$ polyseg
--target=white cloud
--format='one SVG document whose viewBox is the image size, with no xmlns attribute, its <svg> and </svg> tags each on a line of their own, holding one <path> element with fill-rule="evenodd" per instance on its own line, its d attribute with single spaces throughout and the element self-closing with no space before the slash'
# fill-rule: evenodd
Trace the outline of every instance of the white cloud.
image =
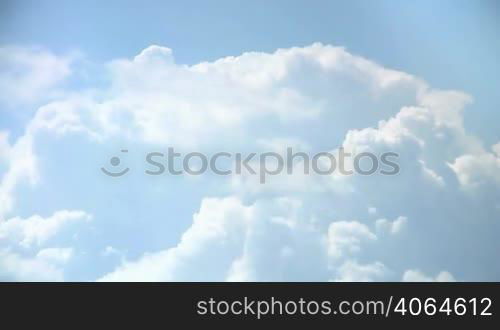
<svg viewBox="0 0 500 330">
<path fill-rule="evenodd" d="M 64 277 L 63 270 L 47 261 L 43 258 L 29 257 L 24 257 L 19 254 L 10 252 L 10 251 L 4 249 L 0 249 L 0 279 L 4 281 L 63 281 Z"/>
<path fill-rule="evenodd" d="M 461 184 L 466 187 L 473 188 L 482 184 L 486 184 L 492 181 L 499 185 L 500 185 L 500 143 L 499 143 L 491 147 L 493 152 L 482 152 L 478 154 L 467 154 L 456 158 L 454 162 L 449 164 L 449 165 L 456 174 Z"/>
<path fill-rule="evenodd" d="M 422 171 L 425 178 L 433 182 L 437 185 L 441 187 L 445 186 L 445 182 L 443 177 L 439 175 L 433 170 L 429 168 L 423 160 L 419 161 L 422 166 Z"/>
<path fill-rule="evenodd" d="M 101 254 L 103 257 L 118 256 L 122 256 L 122 252 L 121 252 L 117 249 L 111 246 L 107 246 L 102 250 Z"/>
<path fill-rule="evenodd" d="M 64 268 L 72 259 L 75 249 L 71 247 L 66 248 L 47 246 L 53 239 L 60 237 L 71 224 L 90 220 L 92 216 L 82 211 L 73 211 L 61 210 L 46 218 L 36 215 L 26 218 L 15 217 L 0 223 L 0 279 L 11 281 L 64 281 Z"/>
<path fill-rule="evenodd" d="M 10 146 L 8 140 L 9 135 L 7 134 L 9 133 L 0 131 L 0 160 L 2 163 L 6 161 L 8 161 L 10 154 Z"/>
<path fill-rule="evenodd" d="M 38 180 L 36 165 L 36 159 L 33 150 L 33 140 L 31 135 L 27 134 L 17 140 L 13 147 L 6 146 L 8 154 L 7 170 L 3 175 L 0 181 L 0 222 L 5 219 L 6 214 L 12 210 L 14 202 L 14 199 L 12 195 L 17 185 L 23 180 L 28 179 L 30 183 L 34 183 Z"/>
<path fill-rule="evenodd" d="M 29 248 L 33 246 L 40 246 L 53 237 L 65 226 L 72 222 L 87 221 L 92 217 L 83 211 L 74 211 L 62 210 L 56 212 L 50 217 L 44 218 L 38 215 L 34 215 L 28 218 L 24 219 L 16 217 L 0 222 L 0 242 L 14 242 L 25 248 Z"/>
<path fill-rule="evenodd" d="M 351 128 L 350 122 L 363 121 L 363 115 L 383 119 L 388 112 L 375 113 L 360 106 L 358 116 L 349 117 L 337 110 L 331 113 L 335 97 L 303 86 L 303 71 L 312 76 L 309 82 L 321 80 L 344 80 L 369 91 L 363 100 L 388 98 L 392 90 L 402 87 L 413 89 L 416 93 L 427 88 L 423 82 L 407 74 L 381 67 L 363 58 L 349 54 L 341 48 L 315 44 L 304 48 L 281 49 L 272 54 L 258 53 L 246 53 L 238 57 L 228 57 L 209 63 L 202 63 L 190 66 L 176 64 L 171 49 L 153 45 L 131 60 L 124 59 L 112 61 L 108 66 L 111 83 L 110 88 L 102 92 L 94 101 L 94 105 L 86 105 L 92 119 L 88 125 L 106 135 L 118 134 L 147 142 L 183 146 L 193 148 L 235 145 L 243 145 L 255 132 L 250 128 L 267 120 L 278 120 L 287 126 L 294 122 L 304 121 L 312 123 L 320 116 L 336 118 L 335 125 L 340 134 Z M 326 88 L 316 83 L 318 90 Z M 86 116 L 84 108 L 80 116 Z M 64 116 L 68 109 L 59 115 Z"/>
<path fill-rule="evenodd" d="M 198 213 L 194 215 L 192 225 L 183 235 L 178 245 L 164 251 L 145 255 L 139 260 L 135 262 L 127 262 L 114 272 L 105 276 L 100 280 L 107 281 L 169 281 L 181 279 L 201 279 L 205 278 L 214 280 L 225 275 L 219 273 L 224 264 L 227 269 L 231 264 L 233 259 L 241 253 L 245 234 L 245 228 L 252 219 L 254 209 L 243 205 L 236 198 L 227 198 L 222 200 L 212 199 L 204 199 Z"/>
<path fill-rule="evenodd" d="M 238 258 L 234 260 L 229 269 L 228 274 L 225 280 L 229 282 L 238 282 L 255 281 L 252 275 L 252 271 L 251 266 L 246 263 L 246 259 L 242 258 Z"/>
<path fill-rule="evenodd" d="M 425 274 L 419 270 L 407 270 L 403 275 L 402 281 L 407 282 L 454 282 L 456 281 L 453 275 L 446 271 L 442 271 L 438 273 L 435 277 L 429 276 Z"/>
<path fill-rule="evenodd" d="M 73 255 L 74 252 L 72 248 L 46 248 L 39 251 L 36 256 L 37 258 L 42 259 L 48 262 L 50 262 L 58 264 L 63 264 L 69 261 Z"/>
<path fill-rule="evenodd" d="M 380 219 L 376 220 L 376 225 L 377 231 L 386 232 L 390 233 L 391 234 L 397 234 L 401 232 L 407 224 L 407 218 L 403 216 L 399 216 L 396 220 L 392 221 L 386 220 L 388 219 Z"/>
<path fill-rule="evenodd" d="M 189 280 L 217 280 L 240 281 L 300 279 L 304 276 L 314 278 L 316 271 L 323 276 L 335 273 L 335 268 L 328 261 L 328 254 L 336 258 L 349 255 L 359 250 L 363 241 L 376 239 L 375 235 L 364 225 L 354 221 L 350 222 L 344 221 L 333 222 L 329 227 L 327 243 L 323 241 L 325 234 L 311 222 L 297 217 L 296 213 L 302 206 L 289 199 L 278 199 L 271 202 L 258 202 L 246 207 L 238 200 L 232 197 L 223 199 L 204 199 L 199 212 L 195 214 L 192 226 L 184 233 L 178 246 L 159 252 L 146 254 L 135 262 L 126 262 L 113 272 L 103 277 L 103 281 L 132 281 L 137 280 L 160 281 Z M 347 278 L 359 271 L 359 277 L 376 276 L 381 269 L 380 264 L 354 267 L 358 265 L 348 263 L 341 270 L 340 278 Z M 308 276 L 303 267 L 307 264 L 315 271 Z"/>
<path fill-rule="evenodd" d="M 154 242 L 162 248 L 146 254 L 139 242 L 132 258 L 124 259 L 123 263 L 101 280 L 376 280 L 388 277 L 387 269 L 408 269 L 406 256 L 392 245 L 397 235 L 376 236 L 383 233 L 399 234 L 408 222 L 404 216 L 391 221 L 380 218 L 375 224 L 376 234 L 362 221 L 367 205 L 377 205 L 368 210 L 369 214 L 387 214 L 391 220 L 403 213 L 410 219 L 423 219 L 414 226 L 448 226 L 462 239 L 470 227 L 451 225 L 448 220 L 463 221 L 472 209 L 469 197 L 453 189 L 455 175 L 463 186 L 492 178 L 496 185 L 500 144 L 493 147 L 493 152 L 483 151 L 481 140 L 468 134 L 463 124 L 463 108 L 473 99 L 460 91 L 435 91 L 422 80 L 398 71 L 388 69 L 358 56 L 350 55 L 345 49 L 317 44 L 301 48 L 282 49 L 272 53 L 248 53 L 190 66 L 176 63 L 171 49 L 152 45 L 132 59 L 115 60 L 107 65 L 109 85 L 95 90 L 73 91 L 40 106 L 22 136 L 10 145 L 5 134 L 0 135 L 0 155 L 9 162 L 0 184 L 0 240 L 26 248 L 45 244 L 66 222 L 79 221 L 87 216 L 84 212 L 71 215 L 56 213 L 45 220 L 36 215 L 26 219 L 13 216 L 23 206 L 16 203 L 15 193 L 21 182 L 52 184 L 45 182 L 38 158 L 49 156 L 39 154 L 41 146 L 49 152 L 67 138 L 78 151 L 132 144 L 139 149 L 174 146 L 185 151 L 283 151 L 288 145 L 302 151 L 334 150 L 342 145 L 347 151 L 398 151 L 402 172 L 397 177 L 353 177 L 300 175 L 300 163 L 293 176 L 274 176 L 265 185 L 258 183 L 258 177 L 234 177 L 220 184 L 206 185 L 201 177 L 198 186 L 207 196 L 177 244 Z M 408 243 L 419 244 L 420 260 L 442 261 L 433 251 L 435 233 L 449 234 L 442 228 L 417 231 Z M 39 257 L 26 256 L 18 251 L 4 252 L 5 260 L 9 260 L 9 269 L 20 268 L 36 259 L 37 264 L 62 251 L 37 252 Z M 90 195 L 101 193 L 94 190 L 96 182 L 81 180 L 77 195 L 81 200 Z M 135 182 L 132 191 L 143 191 L 133 197 L 139 200 L 156 192 L 147 184 Z M 101 249 L 108 244 L 115 246 L 122 238 L 105 239 L 97 254 L 116 254 L 113 248 Z M 72 195 L 74 189 L 60 184 L 52 189 Z M 106 221 L 96 221 L 97 233 L 105 232 Z M 58 268 L 46 268 L 51 277 L 58 278 Z M 179 191 L 188 190 L 181 180 L 174 182 Z M 96 216 L 104 219 L 110 215 L 102 207 Z M 388 247 L 397 252 L 389 258 L 384 252 Z M 492 216 L 488 205 L 479 203 Z M 337 219 L 362 219 L 358 221 L 338 221 Z M 416 271 L 411 271 L 407 277 L 415 277 Z"/>
<path fill-rule="evenodd" d="M 72 73 L 71 65 L 76 55 L 62 56 L 58 56 L 47 50 L 39 48 L 29 48 L 14 46 L 0 47 L 0 91 L 0 101 L 11 106 L 22 104 L 29 104 L 37 101 L 50 99 L 58 94 L 56 87 Z"/>
<path fill-rule="evenodd" d="M 334 281 L 345 282 L 370 282 L 383 279 L 387 274 L 389 272 L 385 265 L 380 262 L 376 262 L 368 264 L 360 264 L 356 261 L 348 260 L 340 266 L 338 272 L 338 276 Z"/>
<path fill-rule="evenodd" d="M 376 240 L 377 236 L 365 225 L 356 221 L 338 221 L 330 224 L 328 231 L 328 252 L 332 257 L 337 258 L 342 257 L 345 253 L 352 254 L 357 252 L 361 249 L 361 245 L 363 242 Z"/>
</svg>

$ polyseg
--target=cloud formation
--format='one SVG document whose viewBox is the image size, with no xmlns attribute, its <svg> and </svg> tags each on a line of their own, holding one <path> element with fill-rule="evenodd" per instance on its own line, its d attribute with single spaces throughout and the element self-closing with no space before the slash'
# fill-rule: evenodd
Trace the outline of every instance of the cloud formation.
<svg viewBox="0 0 500 330">
<path fill-rule="evenodd" d="M 0 280 L 36 281 L 64 281 L 64 267 L 73 255 L 73 248 L 69 247 L 63 248 L 49 246 L 59 236 L 73 223 L 89 221 L 91 216 L 82 211 L 73 211 L 61 210 L 46 218 L 36 215 L 23 219 L 16 217 L 0 222 Z"/>
<path fill-rule="evenodd" d="M 59 94 L 58 88 L 64 80 L 70 76 L 72 72 L 71 66 L 78 54 L 59 56 L 41 47 L 33 47 L 29 48 L 16 46 L 0 46 L 0 91 L 0 102 L 4 103 L 12 107 L 35 103 L 41 100 L 48 100 L 55 97 Z"/>
<path fill-rule="evenodd" d="M 29 264 L 42 268 L 46 278 L 64 279 L 68 273 L 105 281 L 145 280 L 176 281 L 278 281 L 297 280 L 320 281 L 420 280 L 434 279 L 451 280 L 489 280 L 500 277 L 500 266 L 483 262 L 495 257 L 499 242 L 491 233 L 498 232 L 500 172 L 498 144 L 490 148 L 468 132 L 463 113 L 474 98 L 460 91 L 434 89 L 421 78 L 384 67 L 339 47 L 317 44 L 278 50 L 273 53 L 249 53 L 191 65 L 177 64 L 171 49 L 152 45 L 130 59 L 117 59 L 103 65 L 101 74 L 107 81 L 61 93 L 39 106 L 20 137 L 9 139 L 7 132 L 0 134 L 0 159 L 5 159 L 0 188 L 0 234 L 5 242 L 0 262 L 14 279 L 30 279 Z M 397 151 L 401 172 L 396 176 L 300 175 L 301 160 L 295 164 L 299 170 L 274 176 L 262 186 L 255 175 L 227 178 L 201 177 L 177 177 L 145 178 L 135 155 L 172 146 L 184 151 L 212 152 L 217 151 L 285 151 L 291 144 L 299 150 L 338 152 L 341 145 L 348 153 Z M 86 218 L 91 213 L 94 221 L 82 223 L 89 231 L 76 246 L 42 246 L 60 225 Z M 110 154 L 126 146 L 130 151 L 131 174 L 120 181 L 109 181 L 96 171 Z M 57 74 L 43 88 L 59 90 L 58 84 L 70 73 L 64 58 L 50 60 Z M 16 214 L 30 214 L 24 207 L 32 201 L 31 211 L 41 208 L 86 210 L 57 212 L 47 220 L 36 216 L 20 217 Z M 16 246 L 42 248 L 27 259 L 11 248 Z M 94 260 L 95 272 L 86 273 L 81 270 Z M 48 193 L 52 198 L 48 206 L 37 202 Z M 87 254 L 66 268 L 66 264 L 81 252 Z M 35 58 L 48 56 L 46 50 L 31 55 Z"/>
</svg>

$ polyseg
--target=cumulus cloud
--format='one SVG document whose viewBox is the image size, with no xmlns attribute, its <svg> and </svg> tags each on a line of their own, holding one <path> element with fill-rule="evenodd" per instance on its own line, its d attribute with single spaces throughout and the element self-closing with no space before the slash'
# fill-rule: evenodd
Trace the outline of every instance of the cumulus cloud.
<svg viewBox="0 0 500 330">
<path fill-rule="evenodd" d="M 60 268 L 44 260 L 44 258 L 28 257 L 24 257 L 19 254 L 11 252 L 7 250 L 0 249 L 0 280 L 5 281 L 63 281 L 64 277 L 63 270 Z"/>
<path fill-rule="evenodd" d="M 473 188 L 482 185 L 487 184 L 492 181 L 497 184 L 500 184 L 500 142 L 492 147 L 492 152 L 483 151 L 476 154 L 466 154 L 456 158 L 454 162 L 449 164 L 449 165 L 456 174 L 461 184 L 467 188 Z"/>
<path fill-rule="evenodd" d="M 69 261 L 73 255 L 73 251 L 74 252 L 72 248 L 46 248 L 39 251 L 36 256 L 37 258 L 58 264 L 63 264 Z"/>
<path fill-rule="evenodd" d="M 0 49 L 0 91 L 0 102 L 12 106 L 16 106 L 33 103 L 42 100 L 47 100 L 56 96 L 57 92 L 56 87 L 70 75 L 72 71 L 71 67 L 76 55 L 59 56 L 45 49 L 37 47 L 2 46 Z"/>
<path fill-rule="evenodd" d="M 355 221 L 338 221 L 330 224 L 328 231 L 328 251 L 330 255 L 336 258 L 341 257 L 344 252 L 350 253 L 352 254 L 358 252 L 361 248 L 362 241 L 372 241 L 377 239 L 377 236 L 365 225 Z"/>
<path fill-rule="evenodd" d="M 338 281 L 365 281 L 380 280 L 388 273 L 388 269 L 380 262 L 361 264 L 348 258 L 359 251 L 363 242 L 376 240 L 376 236 L 367 226 L 355 221 L 337 221 L 330 224 L 326 238 L 320 226 L 309 219 L 302 219 L 297 213 L 303 205 L 295 201 L 288 199 L 278 199 L 271 202 L 263 201 L 247 206 L 235 198 L 204 199 L 199 212 L 195 214 L 191 227 L 184 233 L 178 246 L 159 252 L 146 254 L 136 261 L 126 261 L 115 271 L 102 277 L 101 281 L 166 281 L 189 280 L 193 281 L 210 280 L 245 281 L 272 280 L 326 280 L 331 277 Z"/>
<path fill-rule="evenodd" d="M 442 271 L 438 273 L 435 277 L 429 276 L 425 274 L 419 270 L 407 270 L 403 275 L 402 281 L 407 282 L 454 282 L 456 281 L 452 274 L 446 271 Z"/>
<path fill-rule="evenodd" d="M 357 222 L 338 221 L 331 223 L 327 239 L 321 229 L 308 219 L 301 219 L 296 213 L 302 206 L 291 199 L 280 199 L 269 202 L 259 202 L 246 206 L 233 197 L 223 199 L 204 199 L 199 212 L 195 214 L 191 227 L 184 233 L 180 242 L 177 246 L 161 252 L 147 254 L 134 262 L 126 262 L 115 271 L 100 279 L 106 281 L 152 280 L 224 280 L 233 281 L 266 280 L 315 279 L 315 273 L 333 276 L 337 273 L 337 269 L 329 269 L 328 259 L 332 257 L 336 259 L 357 252 L 362 240 L 373 240 L 377 237 L 365 226 Z M 371 277 L 378 278 L 385 272 L 385 267 L 378 263 L 371 265 L 362 265 L 347 262 L 338 269 L 339 280 L 359 279 Z M 309 265 L 315 272 L 308 274 L 304 265 Z"/>
<path fill-rule="evenodd" d="M 367 102 L 393 103 L 391 93 L 399 88 L 425 91 L 426 86 L 422 81 L 404 73 L 384 68 L 363 58 L 351 55 L 342 48 L 315 44 L 308 47 L 278 50 L 274 53 L 247 53 L 237 57 L 228 57 L 210 63 L 206 62 L 190 66 L 176 64 L 170 49 L 153 45 L 131 60 L 123 59 L 112 61 L 108 66 L 111 83 L 109 89 L 89 100 L 95 104 L 85 106 L 90 113 L 81 108 L 80 117 L 87 119 L 86 126 L 92 127 L 106 135 L 123 134 L 131 138 L 139 138 L 145 142 L 194 147 L 227 146 L 227 141 L 240 146 L 256 133 L 252 126 L 276 120 L 285 124 L 284 128 L 295 122 L 304 121 L 310 124 L 334 125 L 339 134 L 343 134 L 357 122 L 362 125 L 395 113 L 394 105 L 378 113 L 371 111 L 365 106 Z M 347 116 L 338 105 L 334 106 L 336 96 L 346 102 L 346 95 L 337 94 L 335 87 L 342 88 L 342 83 L 369 91 L 366 95 L 359 95 L 357 116 Z M 315 89 L 304 86 L 304 71 L 309 75 L 308 80 L 326 80 L 326 86 L 316 84 Z M 72 111 L 71 100 L 67 100 L 68 104 L 60 116 Z M 299 142 L 304 132 L 291 132 Z M 333 88 L 333 93 L 324 93 L 325 88 Z M 324 122 L 325 117 L 336 121 Z M 79 108 L 77 103 L 72 108 Z"/>
<path fill-rule="evenodd" d="M 8 160 L 10 155 L 10 146 L 8 140 L 8 133 L 6 132 L 0 132 L 0 160 L 4 162 Z"/>
<path fill-rule="evenodd" d="M 6 164 L 6 169 L 0 181 L 0 221 L 4 219 L 7 213 L 11 211 L 14 203 L 13 193 L 18 184 L 24 180 L 27 180 L 33 184 L 36 183 L 37 179 L 36 159 L 33 150 L 33 137 L 29 134 L 27 134 L 20 138 L 19 138 L 13 146 L 8 145 L 8 141 L 4 143 L 4 151 L 8 156 Z"/>
<path fill-rule="evenodd" d="M 402 278 L 451 278 L 441 274 L 431 277 L 410 269 L 417 263 L 445 264 L 441 268 L 460 271 L 464 261 L 456 256 L 464 239 L 482 238 L 471 253 L 493 257 L 497 242 L 482 231 L 494 232 L 498 226 L 490 221 L 500 211 L 484 201 L 458 188 L 472 185 L 494 200 L 499 191 L 499 144 L 486 152 L 481 140 L 467 132 L 463 114 L 472 97 L 460 91 L 435 90 L 423 80 L 406 73 L 386 68 L 340 48 L 317 43 L 310 46 L 281 49 L 271 53 L 249 53 L 191 65 L 177 64 L 172 49 L 152 45 L 131 59 L 116 59 L 105 65 L 107 85 L 60 95 L 39 107 L 22 135 L 10 143 L 6 133 L 0 134 L 0 159 L 8 159 L 0 186 L 0 238 L 10 244 L 3 250 L 4 269 L 16 269 L 21 279 L 34 276 L 24 270 L 33 262 L 53 278 L 62 278 L 61 265 L 72 260 L 73 253 L 58 247 L 47 247 L 28 256 L 8 249 L 17 245 L 25 248 L 43 245 L 63 225 L 88 218 L 86 212 L 64 211 L 46 219 L 34 216 L 25 219 L 14 215 L 21 209 L 16 193 L 25 181 L 32 184 L 32 195 L 48 191 L 68 197 L 58 199 L 69 203 L 71 198 L 93 208 L 96 237 L 110 236 L 99 241 L 97 256 L 120 253 L 124 260 L 115 268 L 113 263 L 100 274 L 103 281 L 143 280 L 231 280 L 319 280 L 360 281 L 392 279 L 391 274 L 406 273 Z M 285 173 L 270 178 L 263 186 L 256 175 L 225 178 L 196 177 L 196 195 L 189 177 L 168 178 L 165 186 L 132 175 L 123 181 L 111 184 L 78 163 L 91 167 L 105 151 L 131 144 L 137 153 L 173 146 L 183 151 L 273 151 L 281 153 L 290 145 L 299 151 L 338 151 L 341 145 L 348 153 L 397 151 L 401 172 L 395 176 L 302 175 L 299 161 L 292 176 Z M 153 241 L 153 232 L 179 213 L 178 205 L 197 212 L 190 218 L 183 213 L 175 220 L 183 234 L 178 237 Z M 497 273 L 499 267 L 472 257 L 466 261 L 474 276 Z M 177 195 L 154 206 L 155 214 L 147 212 L 153 196 L 166 193 L 173 188 Z M 58 72 L 47 86 L 56 86 L 68 73 L 61 68 Z M 70 157 L 57 152 L 61 146 L 80 152 Z M 132 229 L 137 238 L 129 242 L 130 233 L 120 232 Z M 57 181 L 62 172 L 71 183 Z M 127 243 L 133 244 L 134 252 L 127 255 Z M 436 245 L 441 241 L 448 242 L 447 246 Z"/>
<path fill-rule="evenodd" d="M 160 281 L 182 279 L 216 279 L 230 265 L 232 260 L 241 252 L 245 233 L 244 229 L 252 218 L 253 208 L 242 205 L 240 201 L 233 198 L 228 198 L 223 200 L 209 199 L 203 200 L 199 213 L 194 215 L 192 226 L 183 234 L 178 246 L 161 252 L 144 255 L 139 261 L 126 263 L 114 272 L 105 276 L 102 280 L 107 281 Z M 220 265 L 210 265 L 216 262 Z"/>
<path fill-rule="evenodd" d="M 407 222 L 407 218 L 403 216 L 399 216 L 396 220 L 392 221 L 390 221 L 386 219 L 380 219 L 376 220 L 376 227 L 378 231 L 387 232 L 391 234 L 398 234 L 405 227 Z"/>
<path fill-rule="evenodd" d="M 89 220 L 92 217 L 83 211 L 74 211 L 63 210 L 55 212 L 51 217 L 44 218 L 38 215 L 34 215 L 26 219 L 15 217 L 2 222 L 0 222 L 0 242 L 13 241 L 24 247 L 40 246 L 57 234 L 62 228 L 72 222 Z"/>
<path fill-rule="evenodd" d="M 349 260 L 342 264 L 339 268 L 338 272 L 339 276 L 335 281 L 344 282 L 370 282 L 383 279 L 389 271 L 381 262 L 376 262 L 369 264 L 360 264 L 356 261 L 352 260 Z"/>
<path fill-rule="evenodd" d="M 91 216 L 83 211 L 75 211 L 61 210 L 46 218 L 36 215 L 24 219 L 16 217 L 0 222 L 0 279 L 11 281 L 64 281 L 64 267 L 74 255 L 74 247 L 54 247 L 48 246 L 53 239 L 61 235 L 73 223 L 91 220 Z"/>
</svg>

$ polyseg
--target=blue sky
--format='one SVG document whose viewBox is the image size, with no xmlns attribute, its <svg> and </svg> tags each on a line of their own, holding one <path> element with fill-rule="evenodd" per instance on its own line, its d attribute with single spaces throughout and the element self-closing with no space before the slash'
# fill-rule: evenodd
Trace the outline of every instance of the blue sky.
<svg viewBox="0 0 500 330">
<path fill-rule="evenodd" d="M 0 263 L 0 278 L 11 280 L 499 280 L 500 267 L 491 263 L 498 253 L 500 158 L 499 110 L 500 63 L 500 7 L 496 1 L 385 1 L 319 1 L 313 5 L 305 1 L 182 1 L 3 1 L 0 5 L 0 94 Z M 262 187 L 245 178 L 143 176 L 138 170 L 113 182 L 97 170 L 124 146 L 131 150 L 124 162 L 141 169 L 141 154 L 162 149 L 172 145 L 184 151 L 256 151 L 293 146 L 311 151 L 335 150 L 340 147 L 400 152 L 403 172 L 395 178 L 278 178 Z"/>
<path fill-rule="evenodd" d="M 89 58 L 96 61 L 105 61 L 119 57 L 129 57 L 152 44 L 165 45 L 175 50 L 178 63 L 192 64 L 249 51 L 272 51 L 278 48 L 308 45 L 315 42 L 344 46 L 355 54 L 360 54 L 381 64 L 425 78 L 432 86 L 463 90 L 475 96 L 476 101 L 471 112 L 480 112 L 485 120 L 469 115 L 467 123 L 473 131 L 479 131 L 492 143 L 499 138 L 498 130 L 483 123 L 498 121 L 497 110 L 500 106 L 496 95 L 500 74 L 500 34 L 500 5 L 495 0 L 477 1 L 457 0 L 405 2 L 395 0 L 367 1 L 320 1 L 313 6 L 303 1 L 253 1 L 249 3 L 222 0 L 213 3 L 198 1 L 108 1 L 104 4 L 100 1 L 71 2 L 57 1 L 4 1 L 2 10 L 5 14 L 0 23 L 0 43 L 42 45 L 57 52 L 64 52 L 70 49 L 84 50 Z"/>
</svg>

